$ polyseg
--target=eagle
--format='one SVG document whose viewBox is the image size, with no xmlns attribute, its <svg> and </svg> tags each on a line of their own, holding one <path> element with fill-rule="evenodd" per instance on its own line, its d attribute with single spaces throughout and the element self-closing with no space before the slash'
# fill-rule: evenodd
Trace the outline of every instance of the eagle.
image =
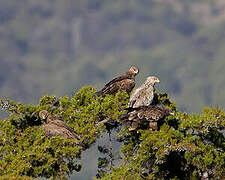
<svg viewBox="0 0 225 180">
<path fill-rule="evenodd" d="M 95 96 L 100 96 L 104 97 L 106 94 L 110 94 L 114 95 L 118 92 L 124 90 L 126 90 L 128 94 L 129 93 L 131 92 L 135 85 L 135 76 L 139 73 L 139 69 L 137 67 L 133 66 L 129 69 L 129 71 L 123 74 L 118 77 L 115 78 L 105 85 L 100 91 L 96 92 Z"/>
<path fill-rule="evenodd" d="M 170 115 L 174 115 L 171 109 L 165 106 L 148 105 L 150 106 L 145 106 L 138 108 L 138 109 L 128 113 L 128 120 L 131 121 L 132 121 L 131 126 L 129 129 L 129 131 L 131 131 L 135 130 L 138 126 L 138 125 L 143 123 L 143 124 L 147 122 L 149 126 L 149 128 L 153 130 L 157 130 L 158 128 L 158 122 Z"/>
<path fill-rule="evenodd" d="M 44 125 L 42 126 L 46 136 L 48 137 L 57 136 L 62 136 L 69 139 L 75 139 L 79 140 L 82 138 L 79 135 L 75 134 L 72 128 L 70 127 L 65 123 L 61 120 L 57 118 L 52 116 L 47 110 L 42 110 L 41 112 L 40 110 L 39 117 L 42 119 L 46 120 L 46 123 L 42 124 Z"/>
<path fill-rule="evenodd" d="M 154 76 L 149 76 L 142 85 L 135 90 L 132 94 L 129 100 L 128 107 L 128 109 L 134 109 L 143 106 L 147 106 L 151 104 L 153 100 L 154 96 L 154 86 L 155 84 L 160 82 L 158 78 Z"/>
</svg>

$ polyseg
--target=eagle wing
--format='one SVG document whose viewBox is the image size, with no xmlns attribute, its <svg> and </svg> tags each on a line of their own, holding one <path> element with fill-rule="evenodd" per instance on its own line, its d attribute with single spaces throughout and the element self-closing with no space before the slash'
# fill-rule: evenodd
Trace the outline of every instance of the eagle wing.
<svg viewBox="0 0 225 180">
<path fill-rule="evenodd" d="M 156 106 L 147 106 L 149 107 L 144 107 L 144 108 L 139 110 L 138 115 L 139 118 L 142 119 L 149 121 L 157 121 L 165 117 L 166 114 L 164 108 Z"/>
<path fill-rule="evenodd" d="M 119 81 L 121 81 L 125 79 L 131 79 L 131 75 L 130 74 L 126 72 L 127 73 L 125 73 L 120 76 L 115 78 L 106 84 L 105 87 L 107 86 L 111 86 L 110 85 Z"/>
<path fill-rule="evenodd" d="M 62 127 L 72 132 L 73 132 L 73 129 L 70 127 L 65 123 L 63 121 L 58 119 L 53 119 L 55 120 L 51 121 L 51 123 L 57 125 L 57 126 Z"/>
<path fill-rule="evenodd" d="M 135 110 L 128 113 L 128 120 L 131 121 L 132 121 L 131 125 L 129 129 L 129 131 L 133 131 L 133 130 L 137 129 L 137 128 L 139 124 L 140 120 L 137 115 L 137 111 Z"/>
<path fill-rule="evenodd" d="M 147 88 L 149 89 L 143 88 L 137 89 L 138 90 L 130 99 L 130 103 L 129 101 L 128 107 L 137 108 L 144 106 L 149 106 L 152 102 L 154 97 L 154 93 L 152 88 Z"/>
<path fill-rule="evenodd" d="M 134 88 L 135 84 L 135 83 L 134 79 L 129 76 L 128 74 L 125 74 L 121 76 L 114 79 L 105 85 L 104 88 L 96 93 L 99 96 L 105 96 L 107 94 L 114 94 L 114 95 L 120 90 L 127 90 L 125 91 L 129 92 Z"/>
<path fill-rule="evenodd" d="M 44 132 L 46 136 L 50 137 L 57 136 L 62 136 L 62 128 L 57 126 L 57 125 L 50 123 L 46 124 L 44 124 L 43 127 Z"/>
<path fill-rule="evenodd" d="M 128 105 L 128 108 L 133 108 L 134 105 L 137 100 L 138 99 L 139 99 L 141 93 L 144 88 L 144 85 L 141 86 L 134 91 L 131 95 Z"/>
<path fill-rule="evenodd" d="M 78 135 L 74 133 L 73 129 L 63 122 L 63 121 L 56 119 L 52 121 L 51 122 L 44 125 L 43 126 L 44 131 L 45 133 L 48 137 L 57 136 L 63 136 L 67 138 L 72 138 L 80 140 L 78 139 L 82 138 Z"/>
<path fill-rule="evenodd" d="M 149 121 L 149 127 L 154 130 L 157 130 L 158 128 L 158 121 L 164 118 L 170 114 L 171 114 L 171 110 L 169 108 L 162 106 L 156 106 L 150 105 L 148 106 L 142 106 L 139 108 L 135 110 L 128 113 L 128 120 L 131 121 L 132 121 L 131 126 L 129 129 L 130 131 L 134 130 L 138 127 L 139 123 L 140 123 L 144 122 Z"/>
</svg>

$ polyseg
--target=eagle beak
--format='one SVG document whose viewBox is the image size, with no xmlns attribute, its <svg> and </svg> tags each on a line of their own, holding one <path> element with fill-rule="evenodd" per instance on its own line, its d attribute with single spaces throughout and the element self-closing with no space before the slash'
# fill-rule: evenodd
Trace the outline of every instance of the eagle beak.
<svg viewBox="0 0 225 180">
<path fill-rule="evenodd" d="M 155 79 L 154 83 L 160 83 L 160 80 L 159 79 Z"/>
</svg>

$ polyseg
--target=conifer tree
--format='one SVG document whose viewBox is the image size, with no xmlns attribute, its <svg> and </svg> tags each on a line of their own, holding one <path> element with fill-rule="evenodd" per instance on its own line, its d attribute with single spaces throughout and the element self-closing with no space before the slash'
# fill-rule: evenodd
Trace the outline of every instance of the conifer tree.
<svg viewBox="0 0 225 180">
<path fill-rule="evenodd" d="M 17 103 L 11 100 L 1 99 L 1 108 L 8 112 L 8 117 L 0 121 L 0 176 L 6 179 L 27 179 L 43 177 L 48 178 L 69 178 L 72 172 L 81 170 L 82 166 L 80 161 L 83 151 L 91 146 L 103 132 L 110 132 L 114 128 L 119 127 L 120 131 L 117 135 L 118 141 L 122 143 L 121 149 L 123 160 L 121 164 L 114 164 L 115 154 L 110 146 L 106 147 L 98 146 L 99 151 L 105 154 L 105 158 L 100 158 L 98 163 L 99 171 L 96 177 L 98 179 L 198 179 L 203 178 L 221 179 L 225 173 L 225 141 L 224 137 L 225 127 L 225 114 L 222 108 L 204 108 L 201 114 L 189 114 L 179 111 L 174 103 L 170 101 L 166 93 L 161 93 L 155 92 L 154 105 L 163 105 L 168 107 L 175 113 L 166 118 L 160 126 L 158 130 L 153 131 L 144 126 L 140 126 L 136 131 L 128 131 L 129 125 L 120 120 L 126 116 L 127 110 L 126 109 L 129 97 L 126 92 L 117 93 L 115 96 L 109 95 L 102 97 L 93 96 L 96 91 L 93 87 L 84 87 L 72 96 L 57 97 L 54 95 L 46 95 L 42 97 L 37 105 Z M 49 138 L 45 136 L 42 126 L 45 122 L 37 116 L 41 110 L 47 110 L 54 116 L 62 118 L 77 134 L 81 136 L 81 140 L 68 139 L 58 136 Z"/>
</svg>

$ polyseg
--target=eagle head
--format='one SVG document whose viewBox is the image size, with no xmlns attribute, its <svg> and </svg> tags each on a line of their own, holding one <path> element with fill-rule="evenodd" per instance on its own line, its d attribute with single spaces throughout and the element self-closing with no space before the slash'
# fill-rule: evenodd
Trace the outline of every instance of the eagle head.
<svg viewBox="0 0 225 180">
<path fill-rule="evenodd" d="M 47 119 L 48 115 L 49 117 L 49 112 L 46 110 L 42 110 L 41 112 L 40 110 L 39 117 L 42 119 Z"/>
<path fill-rule="evenodd" d="M 153 76 L 149 76 L 149 78 L 148 76 L 144 84 L 148 86 L 149 85 L 153 85 L 160 82 L 160 81 L 157 77 Z"/>
<path fill-rule="evenodd" d="M 136 76 L 139 72 L 139 69 L 137 67 L 133 66 L 128 70 L 131 72 L 135 74 Z"/>
</svg>

